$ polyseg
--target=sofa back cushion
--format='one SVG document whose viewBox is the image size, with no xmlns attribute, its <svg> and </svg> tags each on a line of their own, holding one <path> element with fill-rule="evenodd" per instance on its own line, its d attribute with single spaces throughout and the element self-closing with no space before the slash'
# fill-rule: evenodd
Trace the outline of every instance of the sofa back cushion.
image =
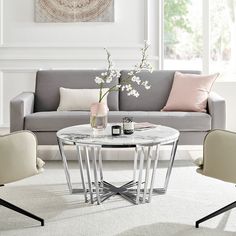
<svg viewBox="0 0 236 236">
<path fill-rule="evenodd" d="M 119 101 L 119 109 L 123 111 L 160 111 L 165 105 L 169 96 L 172 86 L 175 70 L 161 70 L 159 71 L 153 71 L 152 73 L 146 72 L 142 72 L 137 74 L 142 80 L 147 80 L 151 86 L 150 90 L 146 90 L 143 86 L 138 86 L 134 84 L 133 87 L 136 88 L 139 93 L 140 94 L 138 98 L 131 96 L 127 96 L 127 92 L 120 92 Z M 200 74 L 200 71 L 185 71 L 179 71 L 183 73 L 194 74 Z M 121 71 L 121 75 L 120 80 L 121 80 L 127 76 L 127 71 Z"/>
<path fill-rule="evenodd" d="M 62 87 L 74 89 L 95 89 L 99 86 L 94 82 L 95 77 L 100 75 L 104 71 L 100 70 L 46 70 L 44 71 L 38 71 L 36 75 L 35 103 L 34 112 L 47 111 L 56 111 L 59 105 L 60 97 L 59 88 Z M 115 111 L 118 110 L 118 92 L 114 92 L 109 94 L 107 98 L 109 110 Z M 114 85 L 118 82 L 114 80 L 108 85 Z"/>
</svg>

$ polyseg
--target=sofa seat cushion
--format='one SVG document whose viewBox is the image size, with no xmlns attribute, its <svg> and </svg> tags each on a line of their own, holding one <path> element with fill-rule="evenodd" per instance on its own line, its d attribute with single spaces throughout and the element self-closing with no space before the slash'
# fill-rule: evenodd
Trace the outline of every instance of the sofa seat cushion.
<svg viewBox="0 0 236 236">
<path fill-rule="evenodd" d="M 127 112 L 129 111 L 120 111 L 118 112 L 109 112 L 109 119 L 113 122 L 118 122 L 122 121 L 122 118 L 128 116 L 133 117 L 135 122 L 148 122 L 160 125 L 168 126 L 176 129 L 180 131 L 207 131 L 211 129 L 211 117 L 210 115 L 206 113 L 194 112 L 160 112 L 133 111 Z"/>
<path fill-rule="evenodd" d="M 122 121 L 122 118 L 128 116 L 133 117 L 135 122 L 148 122 L 161 125 L 169 126 L 177 129 L 180 131 L 207 131 L 211 129 L 211 117 L 208 113 L 190 112 L 155 112 L 133 111 L 110 111 L 108 117 L 109 122 L 115 122 L 117 123 Z M 70 126 L 89 123 L 90 112 L 86 111 L 71 111 L 61 112 L 53 111 L 51 112 L 39 112 L 28 115 L 25 117 L 25 121 L 24 128 L 33 131 L 56 131 L 63 128 Z"/>
</svg>

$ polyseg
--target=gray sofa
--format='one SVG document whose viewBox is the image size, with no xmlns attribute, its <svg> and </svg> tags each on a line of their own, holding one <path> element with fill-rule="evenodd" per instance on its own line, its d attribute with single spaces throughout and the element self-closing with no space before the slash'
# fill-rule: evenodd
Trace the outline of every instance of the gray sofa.
<svg viewBox="0 0 236 236">
<path fill-rule="evenodd" d="M 210 93 L 208 101 L 208 113 L 192 112 L 160 112 L 167 100 L 172 86 L 174 71 L 154 71 L 152 74 L 143 72 L 139 75 L 149 82 L 152 86 L 150 90 L 142 90 L 138 98 L 132 97 L 128 97 L 125 92 L 114 92 L 108 95 L 109 117 L 109 122 L 121 122 L 123 116 L 133 116 L 135 122 L 149 122 L 169 126 L 180 130 L 180 139 L 179 144 L 186 145 L 201 145 L 206 134 L 209 130 L 216 129 L 225 129 L 225 100 L 215 93 Z M 24 129 L 33 131 L 36 135 L 40 145 L 53 145 L 57 144 L 56 137 L 56 132 L 60 129 L 74 125 L 89 123 L 89 111 L 76 111 L 60 112 L 56 111 L 59 104 L 59 87 L 74 88 L 97 88 L 97 84 L 94 81 L 95 76 L 100 75 L 101 71 L 97 70 L 49 70 L 47 71 L 38 71 L 36 77 L 36 87 L 35 92 L 25 92 L 12 99 L 10 103 L 10 128 L 11 132 Z M 200 73 L 197 71 L 182 71 L 182 73 Z M 121 77 L 126 75 L 127 71 L 121 71 Z"/>
</svg>

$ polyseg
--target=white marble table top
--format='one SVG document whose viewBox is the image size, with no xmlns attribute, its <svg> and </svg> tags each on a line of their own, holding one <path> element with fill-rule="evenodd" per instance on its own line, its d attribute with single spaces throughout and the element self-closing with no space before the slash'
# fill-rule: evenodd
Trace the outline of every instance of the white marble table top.
<svg viewBox="0 0 236 236">
<path fill-rule="evenodd" d="M 65 142 L 72 142 L 80 144 L 91 145 L 98 145 L 115 147 L 120 146 L 126 146 L 147 145 L 162 144 L 166 144 L 171 143 L 177 140 L 179 136 L 179 131 L 175 129 L 169 127 L 158 125 L 154 128 L 144 130 L 140 131 L 135 131 L 133 134 L 129 135 L 111 136 L 111 126 L 115 124 L 108 124 L 106 129 L 103 131 L 99 131 L 95 132 L 89 124 L 83 125 L 73 126 L 62 129 L 57 132 L 57 137 Z"/>
</svg>

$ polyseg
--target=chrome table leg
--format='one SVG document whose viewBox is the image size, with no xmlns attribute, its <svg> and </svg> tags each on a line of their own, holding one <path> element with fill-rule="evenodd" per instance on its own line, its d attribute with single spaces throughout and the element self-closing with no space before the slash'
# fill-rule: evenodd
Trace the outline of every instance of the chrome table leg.
<svg viewBox="0 0 236 236">
<path fill-rule="evenodd" d="M 138 182 L 137 193 L 136 200 L 136 204 L 139 204 L 140 200 L 140 194 L 141 190 L 142 178 L 143 167 L 145 155 L 145 152 L 144 147 L 141 147 L 141 152 L 139 162 L 139 173 Z"/>
<path fill-rule="evenodd" d="M 153 147 L 149 146 L 148 148 L 146 160 L 146 170 L 144 184 L 144 188 L 143 199 L 142 203 L 145 203 L 146 201 L 146 197 L 148 189 L 149 179 L 150 168 L 152 155 L 153 149 Z"/>
<path fill-rule="evenodd" d="M 150 185 L 149 196 L 148 201 L 150 204 L 153 192 L 153 187 L 155 182 L 157 167 L 157 165 L 159 157 L 160 145 L 156 145 L 155 149 L 153 153 L 154 157 L 153 160 L 154 158 L 153 162 L 154 162 L 153 164 L 151 181 Z"/>
<path fill-rule="evenodd" d="M 133 173 L 133 181 L 136 181 L 136 177 L 137 167 L 138 157 L 140 152 L 137 146 L 135 148 L 134 162 Z"/>
<path fill-rule="evenodd" d="M 102 149 L 100 145 L 98 155 L 98 165 L 100 176 L 100 185 L 102 189 L 103 186 L 103 170 L 102 155 L 101 151 Z"/>
<path fill-rule="evenodd" d="M 178 140 L 174 141 L 176 142 L 173 142 L 171 153 L 169 164 L 168 166 L 166 175 L 165 180 L 164 187 L 162 188 L 157 188 L 153 189 L 153 193 L 158 194 L 165 194 L 167 190 L 168 186 L 171 173 L 173 166 L 176 153 L 177 149 Z"/>
<path fill-rule="evenodd" d="M 83 190 L 84 190 L 84 194 L 85 202 L 88 202 L 87 195 L 87 189 L 85 184 L 84 171 L 82 159 L 81 147 L 77 144 L 76 143 L 77 155 L 79 165 L 81 178 Z"/>
<path fill-rule="evenodd" d="M 99 190 L 98 174 L 97 171 L 98 173 L 97 166 L 97 156 L 99 156 L 99 153 L 101 148 L 99 147 L 93 147 L 93 155 L 94 153 L 93 162 L 94 178 L 95 187 L 96 193 L 97 204 L 101 204 L 101 202 Z"/>
<path fill-rule="evenodd" d="M 63 162 L 64 169 L 67 182 L 67 183 L 70 193 L 73 193 L 72 185 L 69 171 L 67 162 L 66 157 L 64 152 L 64 148 L 62 140 L 58 138 L 58 142 L 60 154 Z"/>
<path fill-rule="evenodd" d="M 88 147 L 86 146 L 84 146 L 85 158 L 86 167 L 87 175 L 88 186 L 89 188 L 90 200 L 92 204 L 94 203 L 93 196 L 93 191 L 92 187 L 91 174 L 90 162 L 89 155 Z"/>
</svg>

